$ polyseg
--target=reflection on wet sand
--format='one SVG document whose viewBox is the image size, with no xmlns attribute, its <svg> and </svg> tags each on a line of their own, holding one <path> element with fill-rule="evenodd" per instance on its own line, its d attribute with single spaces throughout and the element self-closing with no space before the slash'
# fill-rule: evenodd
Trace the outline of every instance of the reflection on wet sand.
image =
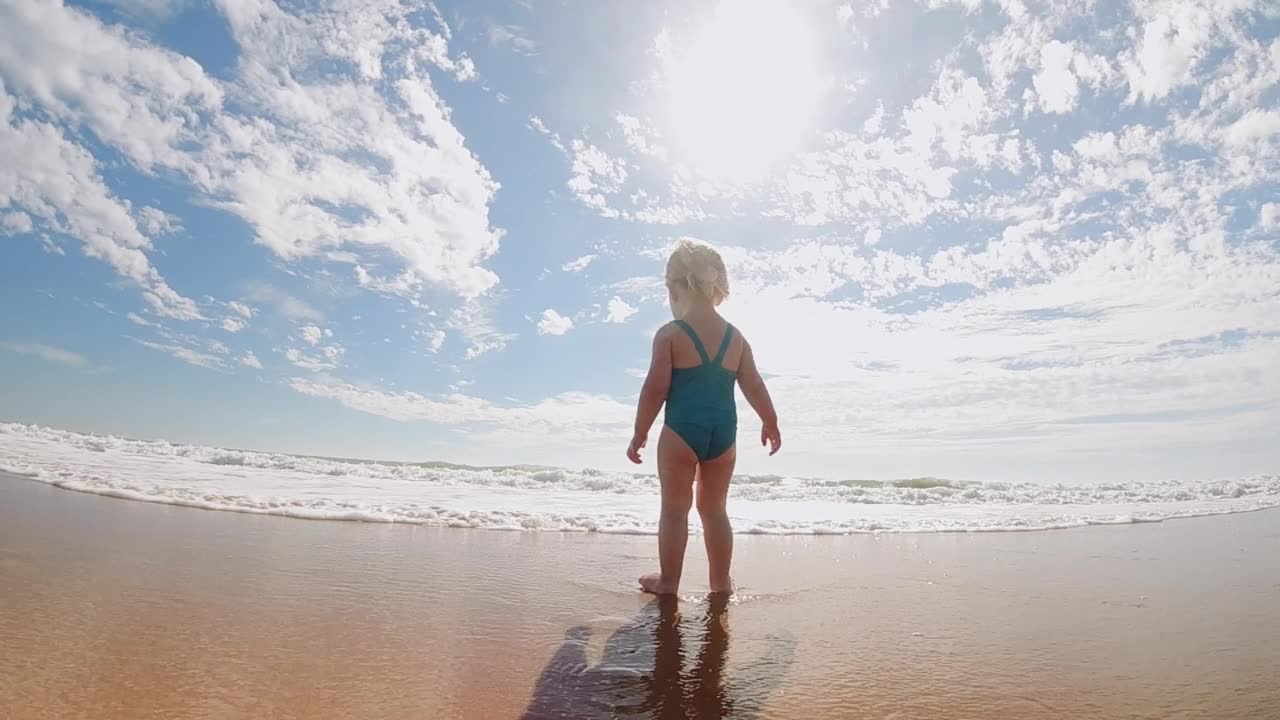
<svg viewBox="0 0 1280 720">
<path fill-rule="evenodd" d="M 729 678 L 724 671 L 729 648 L 728 597 L 711 596 L 701 621 L 684 623 L 676 598 L 660 598 L 645 606 L 635 618 L 615 631 L 606 643 L 600 662 L 594 668 L 587 664 L 586 649 L 590 633 L 586 627 L 573 628 L 541 674 L 523 720 L 629 717 L 667 720 L 681 718 L 752 718 L 780 685 L 794 656 L 794 641 L 788 638 L 769 637 L 765 655 L 744 665 Z M 688 668 L 687 646 L 700 645 Z"/>
</svg>

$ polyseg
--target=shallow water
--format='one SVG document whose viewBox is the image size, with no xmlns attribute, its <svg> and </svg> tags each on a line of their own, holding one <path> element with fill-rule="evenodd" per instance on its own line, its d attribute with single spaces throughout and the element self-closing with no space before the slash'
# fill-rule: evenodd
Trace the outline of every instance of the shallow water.
<svg viewBox="0 0 1280 720">
<path fill-rule="evenodd" d="M 1273 669 L 1280 666 L 1277 512 L 1033 534 L 955 534 L 739 538 L 735 569 L 743 600 L 720 609 L 704 597 L 706 567 L 699 544 L 692 542 L 682 601 L 664 609 L 635 591 L 634 578 L 652 567 L 652 538 L 593 534 L 495 533 L 404 525 L 310 522 L 103 499 L 0 475 L 0 718 L 304 717 L 533 718 L 570 703 L 574 717 L 947 718 L 1280 718 L 1280 692 Z"/>
</svg>

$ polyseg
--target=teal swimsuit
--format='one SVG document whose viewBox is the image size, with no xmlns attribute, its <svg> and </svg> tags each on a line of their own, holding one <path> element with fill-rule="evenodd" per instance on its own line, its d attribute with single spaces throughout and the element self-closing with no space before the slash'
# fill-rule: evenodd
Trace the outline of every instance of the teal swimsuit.
<svg viewBox="0 0 1280 720">
<path fill-rule="evenodd" d="M 666 403 L 664 424 L 683 439 L 694 452 L 700 463 L 716 459 L 732 448 L 736 441 L 737 417 L 735 398 L 736 373 L 723 368 L 722 363 L 734 335 L 734 327 L 726 323 L 724 338 L 714 360 L 710 358 L 694 330 L 685 321 L 677 320 L 673 322 L 691 338 L 702 361 L 701 365 L 689 368 L 673 368 L 671 384 Z"/>
</svg>

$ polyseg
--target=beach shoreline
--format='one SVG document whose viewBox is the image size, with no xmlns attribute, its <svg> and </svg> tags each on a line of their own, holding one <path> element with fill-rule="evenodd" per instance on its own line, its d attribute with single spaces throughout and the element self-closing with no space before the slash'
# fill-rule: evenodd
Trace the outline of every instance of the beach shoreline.
<svg viewBox="0 0 1280 720">
<path fill-rule="evenodd" d="M 597 716 L 612 702 L 639 717 L 661 717 L 681 693 L 712 684 L 717 688 L 689 717 L 717 716 L 732 708 L 734 717 L 1028 717 L 1255 718 L 1280 715 L 1280 691 L 1266 671 L 1280 664 L 1280 620 L 1273 614 L 1280 591 L 1278 511 L 1035 533 L 948 533 L 827 536 L 740 536 L 735 562 L 741 597 L 721 611 L 705 602 L 705 556 L 691 543 L 681 603 L 667 609 L 637 592 L 634 579 L 655 562 L 652 537 L 598 533 L 499 533 L 403 524 L 310 522 L 97 497 L 0 474 L 0 715 L 15 717 L 540 717 L 568 707 L 579 716 Z"/>
</svg>

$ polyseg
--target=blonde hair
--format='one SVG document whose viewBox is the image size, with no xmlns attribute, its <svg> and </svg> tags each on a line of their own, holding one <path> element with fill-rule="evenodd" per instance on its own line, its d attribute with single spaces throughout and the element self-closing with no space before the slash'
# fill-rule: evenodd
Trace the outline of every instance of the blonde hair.
<svg viewBox="0 0 1280 720">
<path fill-rule="evenodd" d="M 669 288 L 685 287 L 717 305 L 729 296 L 729 286 L 727 273 L 723 260 L 717 251 L 708 245 L 687 239 L 681 239 L 669 259 L 666 270 L 666 283 Z"/>
</svg>

